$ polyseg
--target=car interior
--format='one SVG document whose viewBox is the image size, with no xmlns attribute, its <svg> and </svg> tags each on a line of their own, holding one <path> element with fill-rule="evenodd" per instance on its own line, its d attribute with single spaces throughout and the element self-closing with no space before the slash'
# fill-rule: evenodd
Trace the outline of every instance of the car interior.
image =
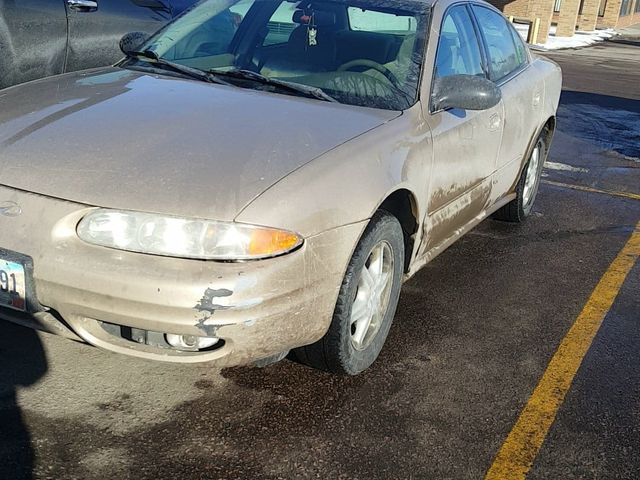
<svg viewBox="0 0 640 480">
<path fill-rule="evenodd" d="M 422 56 L 423 42 L 416 42 L 427 20 L 420 14 L 382 7 L 353 5 L 340 2 L 324 1 L 297 2 L 281 1 L 243 0 L 226 9 L 206 16 L 173 34 L 171 47 L 159 53 L 166 59 L 206 71 L 238 68 L 250 70 L 269 77 L 321 88 L 343 101 L 345 96 L 350 98 L 349 103 L 387 108 L 411 105 L 415 100 Z"/>
</svg>

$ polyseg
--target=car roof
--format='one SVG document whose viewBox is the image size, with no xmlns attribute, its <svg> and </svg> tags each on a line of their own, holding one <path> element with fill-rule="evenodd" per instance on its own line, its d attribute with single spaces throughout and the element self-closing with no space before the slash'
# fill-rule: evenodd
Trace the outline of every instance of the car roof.
<svg viewBox="0 0 640 480">
<path fill-rule="evenodd" d="M 431 6 L 441 0 L 327 0 L 332 3 L 343 3 L 352 6 L 374 7 L 383 8 L 425 12 L 429 10 Z M 313 4 L 313 0 L 311 0 L 307 3 Z M 443 0 L 446 1 L 454 1 L 452 0 Z"/>
<path fill-rule="evenodd" d="M 436 4 L 442 5 L 445 7 L 452 4 L 461 3 L 476 3 L 497 10 L 494 6 L 484 0 L 330 0 L 330 1 L 347 3 L 352 5 L 356 5 L 360 2 L 382 8 L 397 9 L 413 11 L 420 11 L 427 12 Z"/>
</svg>

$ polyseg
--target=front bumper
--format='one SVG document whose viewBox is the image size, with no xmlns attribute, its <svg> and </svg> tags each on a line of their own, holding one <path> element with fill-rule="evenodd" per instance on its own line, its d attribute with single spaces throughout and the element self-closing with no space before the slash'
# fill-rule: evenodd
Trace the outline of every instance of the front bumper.
<svg viewBox="0 0 640 480">
<path fill-rule="evenodd" d="M 323 336 L 329 325 L 346 266 L 364 226 L 364 222 L 335 229 L 307 238 L 300 249 L 290 254 L 267 260 L 233 263 L 178 259 L 125 252 L 87 244 L 75 235 L 76 224 L 90 208 L 78 204 L 23 192 L 0 186 L 0 199 L 16 201 L 24 212 L 18 217 L 0 217 L 0 247 L 33 257 L 33 276 L 37 300 L 44 307 L 42 312 L 26 315 L 0 308 L 0 318 L 84 341 L 111 351 L 152 359 L 179 362 L 214 361 L 220 366 L 244 364 L 296 347 L 312 343 Z M 186 335 L 215 336 L 223 340 L 220 347 L 209 351 L 189 352 L 136 343 L 114 335 L 103 328 L 102 322 L 148 331 Z"/>
</svg>

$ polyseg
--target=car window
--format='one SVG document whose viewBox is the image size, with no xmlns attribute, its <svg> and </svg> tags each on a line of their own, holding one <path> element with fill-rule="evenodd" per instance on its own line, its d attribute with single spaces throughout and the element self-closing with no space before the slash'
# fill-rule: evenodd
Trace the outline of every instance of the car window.
<svg viewBox="0 0 640 480">
<path fill-rule="evenodd" d="M 263 89 L 279 93 L 315 95 L 320 90 L 339 102 L 354 105 L 397 110 L 405 109 L 417 102 L 419 81 L 423 58 L 428 20 L 428 4 L 420 2 L 390 6 L 388 0 L 316 0 L 312 2 L 297 0 L 203 0 L 149 40 L 144 47 L 165 60 L 219 75 L 241 88 Z M 264 79 L 247 79 L 244 70 L 260 73 Z M 313 88 L 288 89 L 282 82 Z M 145 67 L 144 60 L 128 60 L 137 67 Z M 279 87 L 267 79 L 281 80 Z M 345 20 L 350 11 L 352 25 Z M 246 77 L 238 81 L 238 75 Z"/>
<path fill-rule="evenodd" d="M 522 65 L 528 61 L 527 48 L 521 36 L 513 26 L 508 24 L 510 28 L 509 29 L 512 35 L 516 48 L 516 53 L 519 64 Z"/>
<path fill-rule="evenodd" d="M 518 69 L 523 63 L 526 57 L 523 58 L 523 49 L 519 53 L 517 49 L 507 21 L 502 15 L 487 8 L 474 5 L 473 8 L 475 14 L 488 51 L 490 76 L 492 80 L 500 80 Z"/>
<path fill-rule="evenodd" d="M 449 8 L 442 25 L 436 55 L 436 77 L 440 78 L 453 75 L 485 75 L 482 66 L 482 60 L 480 47 L 471 18 L 465 6 L 461 5 Z"/>
<path fill-rule="evenodd" d="M 268 32 L 263 43 L 264 46 L 271 45 L 283 44 L 289 41 L 292 31 L 299 25 L 293 21 L 293 17 L 297 7 L 295 3 L 283 2 L 278 7 L 270 18 L 267 26 Z"/>
<path fill-rule="evenodd" d="M 404 16 L 373 10 L 369 10 L 357 7 L 348 7 L 347 10 L 350 28 L 355 31 L 381 32 L 388 33 L 408 34 L 416 31 L 417 24 L 415 16 Z"/>
<path fill-rule="evenodd" d="M 242 0 L 233 3 L 229 8 L 229 10 L 240 17 L 240 21 L 246 15 L 248 11 L 254 3 L 254 0 Z"/>
<path fill-rule="evenodd" d="M 205 15 L 199 4 L 181 18 L 197 17 L 194 21 L 189 22 L 179 19 L 177 25 L 185 26 L 171 32 L 171 26 L 167 27 L 170 31 L 172 47 L 164 54 L 167 59 L 207 57 L 227 53 L 230 44 L 239 26 L 247 12 L 256 0 L 240 0 L 228 6 L 220 6 L 215 15 Z"/>
</svg>

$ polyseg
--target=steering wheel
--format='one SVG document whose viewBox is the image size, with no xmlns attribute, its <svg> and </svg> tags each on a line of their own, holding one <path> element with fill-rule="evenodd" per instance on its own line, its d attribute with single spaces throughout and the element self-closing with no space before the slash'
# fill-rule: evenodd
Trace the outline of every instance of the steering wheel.
<svg viewBox="0 0 640 480">
<path fill-rule="evenodd" d="M 348 71 L 352 70 L 357 67 L 365 67 L 373 69 L 385 76 L 385 78 L 391 82 L 394 87 L 399 88 L 399 82 L 397 78 L 388 68 L 381 64 L 372 60 L 368 59 L 354 59 L 343 64 L 338 67 L 336 71 L 340 72 L 344 71 Z"/>
</svg>

